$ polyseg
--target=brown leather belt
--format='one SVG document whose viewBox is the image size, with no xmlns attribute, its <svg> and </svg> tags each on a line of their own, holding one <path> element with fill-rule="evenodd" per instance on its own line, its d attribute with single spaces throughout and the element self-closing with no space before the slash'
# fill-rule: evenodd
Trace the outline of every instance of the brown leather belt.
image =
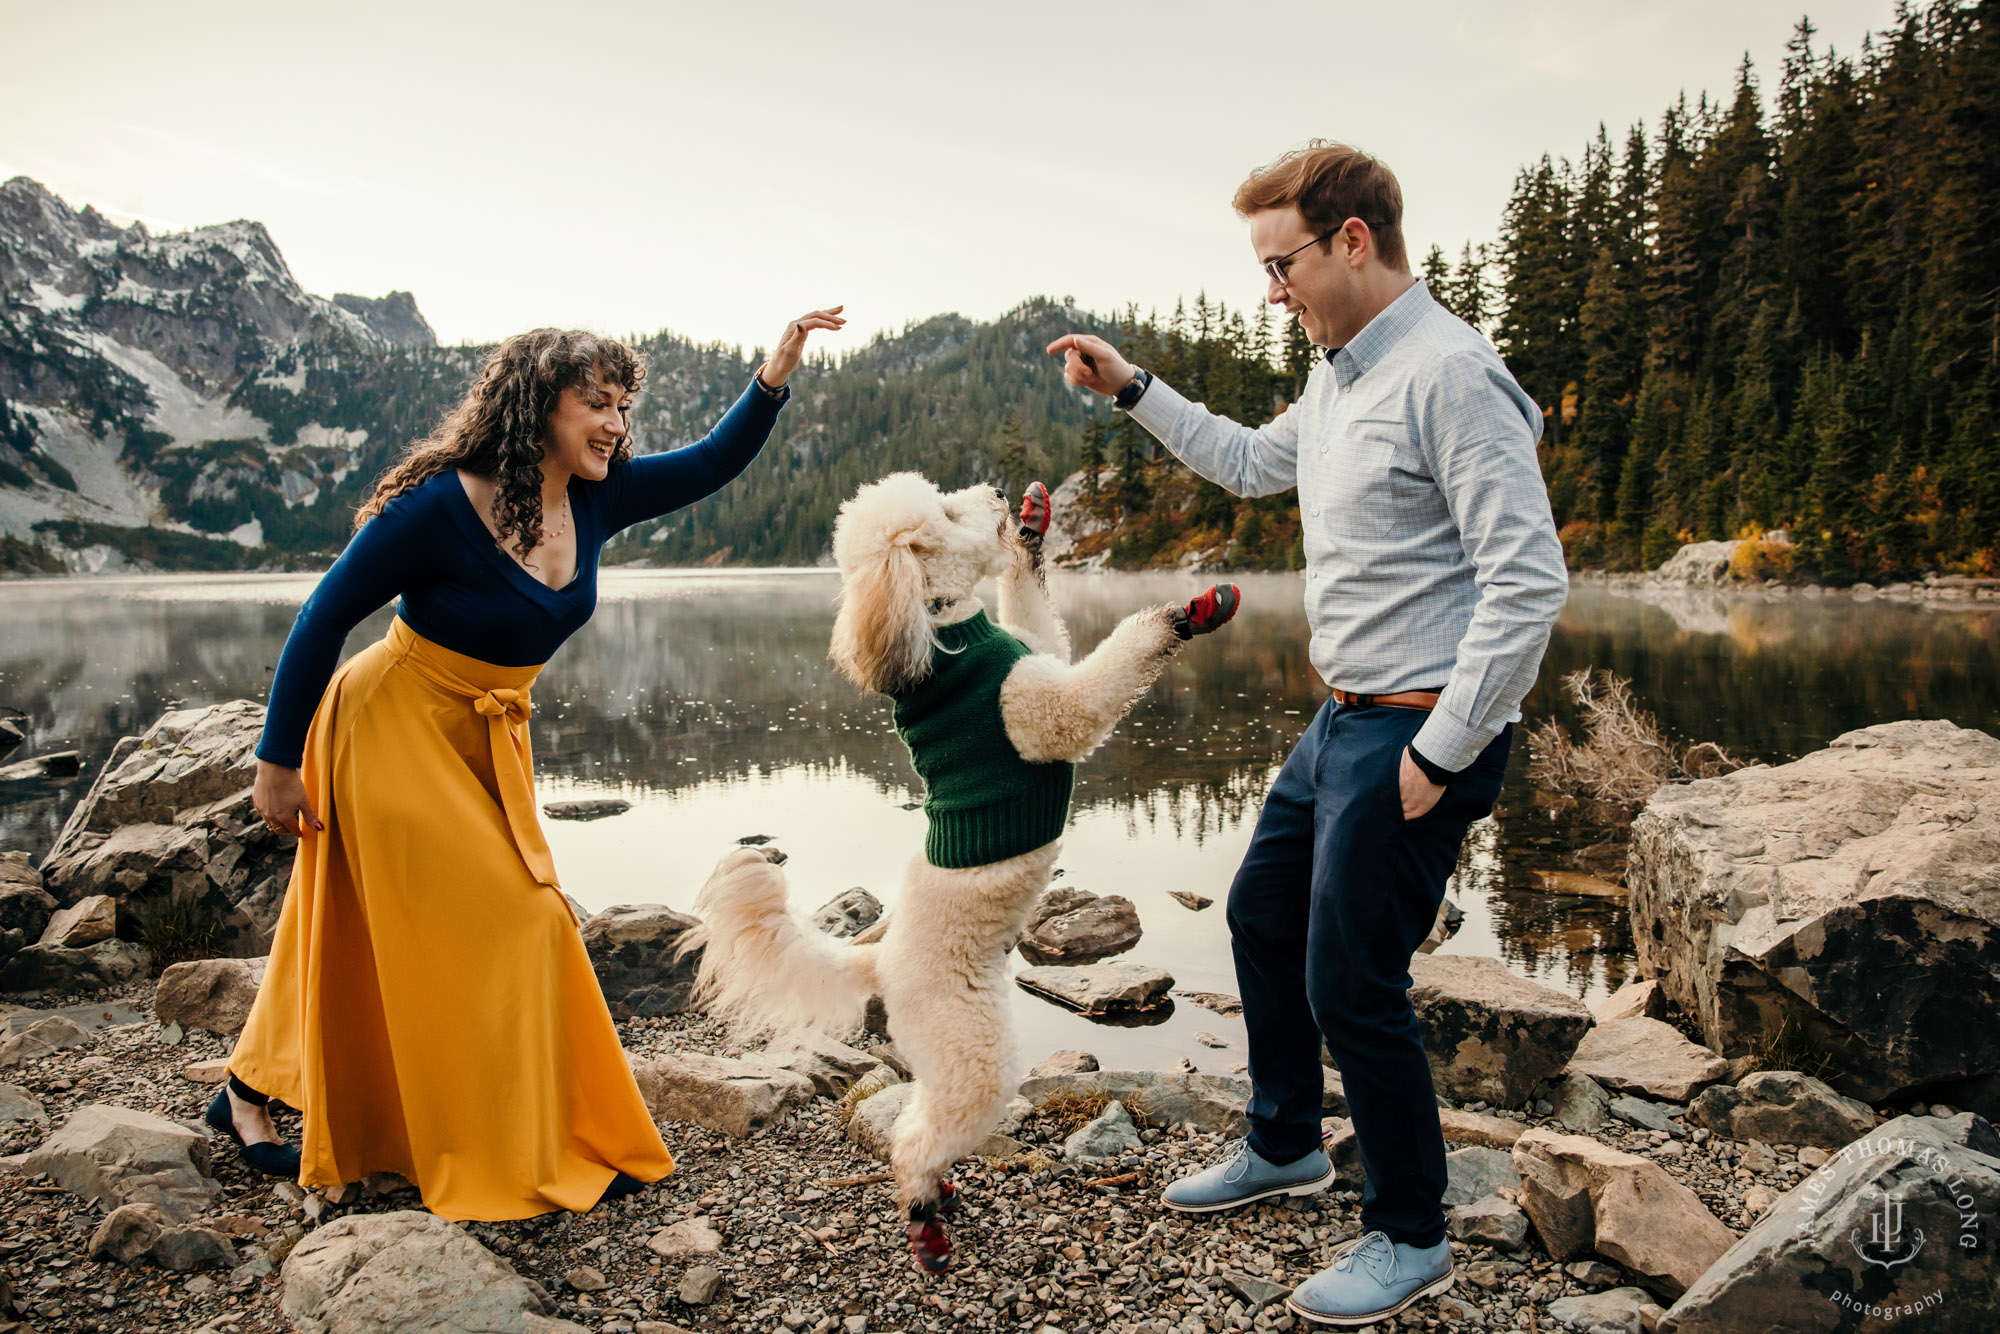
<svg viewBox="0 0 2000 1334">
<path fill-rule="evenodd" d="M 1334 687 L 1331 692 L 1336 701 L 1343 705 L 1358 707 L 1388 706 L 1429 711 L 1436 707 L 1440 697 L 1440 691 L 1409 691 L 1387 694 L 1367 695 L 1350 692 Z"/>
</svg>

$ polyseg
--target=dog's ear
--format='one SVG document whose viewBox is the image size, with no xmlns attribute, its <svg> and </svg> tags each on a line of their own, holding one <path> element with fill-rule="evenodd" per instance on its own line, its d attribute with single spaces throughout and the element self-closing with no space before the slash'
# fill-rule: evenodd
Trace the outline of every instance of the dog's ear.
<svg viewBox="0 0 2000 1334">
<path fill-rule="evenodd" d="M 936 643 L 924 602 L 924 580 L 921 564 L 911 545 L 917 531 L 910 529 L 892 536 L 844 571 L 841 604 L 834 623 L 830 655 L 839 670 L 863 689 L 891 694 L 928 676 Z"/>
</svg>

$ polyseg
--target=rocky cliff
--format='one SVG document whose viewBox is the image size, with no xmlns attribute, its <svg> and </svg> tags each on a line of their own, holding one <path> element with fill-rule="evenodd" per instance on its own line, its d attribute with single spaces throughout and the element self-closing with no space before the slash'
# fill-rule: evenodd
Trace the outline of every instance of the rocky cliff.
<svg viewBox="0 0 2000 1334">
<path fill-rule="evenodd" d="M 307 389 L 315 367 L 363 366 L 436 343 L 409 293 L 327 300 L 302 290 L 262 223 L 239 221 L 156 237 L 139 223 L 120 229 L 90 207 L 75 211 L 35 181 L 19 176 L 0 187 L 0 536 L 33 549 L 10 548 L 11 565 L 40 558 L 80 570 L 122 565 L 137 558 L 116 530 L 151 528 L 155 545 L 178 551 L 219 536 L 247 549 L 264 545 L 267 517 L 311 506 L 354 469 L 369 432 L 349 426 Z M 218 550 L 195 564 L 242 563 Z"/>
</svg>

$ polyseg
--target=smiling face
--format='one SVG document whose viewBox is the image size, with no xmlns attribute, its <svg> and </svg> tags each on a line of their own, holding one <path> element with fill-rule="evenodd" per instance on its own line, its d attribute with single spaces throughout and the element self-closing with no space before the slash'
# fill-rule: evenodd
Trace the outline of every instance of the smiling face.
<svg viewBox="0 0 2000 1334">
<path fill-rule="evenodd" d="M 543 436 L 543 464 L 546 472 L 549 468 L 591 481 L 602 481 L 607 474 L 615 452 L 629 433 L 632 391 L 594 371 L 583 383 L 563 389 L 555 409 L 548 417 Z"/>
<path fill-rule="evenodd" d="M 1286 262 L 1288 281 L 1282 285 L 1267 277 L 1267 299 L 1298 319 L 1306 335 L 1317 347 L 1340 347 L 1372 317 L 1372 311 L 1362 314 L 1366 301 L 1358 275 L 1362 266 L 1373 259 L 1374 247 L 1365 227 L 1352 222 L 1323 243 L 1313 243 L 1318 235 L 1295 205 L 1257 211 L 1248 217 L 1250 237 L 1259 265 L 1291 255 Z"/>
</svg>

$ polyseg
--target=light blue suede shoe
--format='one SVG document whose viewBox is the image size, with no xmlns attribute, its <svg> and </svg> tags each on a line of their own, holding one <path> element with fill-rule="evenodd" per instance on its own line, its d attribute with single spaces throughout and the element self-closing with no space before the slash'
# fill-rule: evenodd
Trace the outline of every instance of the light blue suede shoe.
<svg viewBox="0 0 2000 1334">
<path fill-rule="evenodd" d="M 1332 1265 L 1309 1278 L 1287 1298 L 1287 1309 L 1309 1321 L 1338 1326 L 1364 1326 L 1384 1319 L 1427 1297 L 1443 1293 L 1453 1285 L 1455 1274 L 1447 1238 L 1426 1249 L 1393 1242 L 1385 1232 L 1370 1231 L 1338 1251 Z"/>
<path fill-rule="evenodd" d="M 1335 1171 L 1322 1149 L 1316 1149 L 1298 1161 L 1279 1167 L 1260 1157 L 1245 1140 L 1238 1142 L 1234 1155 L 1204 1170 L 1171 1183 L 1163 1192 L 1163 1202 L 1171 1209 L 1184 1212 L 1210 1212 L 1236 1207 L 1269 1197 L 1282 1195 L 1305 1196 L 1325 1190 L 1335 1179 Z"/>
</svg>

